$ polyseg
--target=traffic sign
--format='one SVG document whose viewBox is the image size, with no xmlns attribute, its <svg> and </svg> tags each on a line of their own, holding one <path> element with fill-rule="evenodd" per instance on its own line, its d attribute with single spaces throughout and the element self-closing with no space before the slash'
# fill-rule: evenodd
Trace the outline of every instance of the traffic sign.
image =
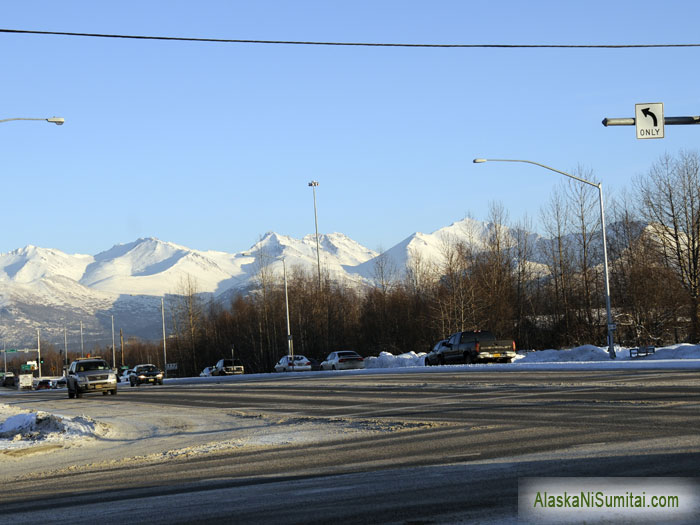
<svg viewBox="0 0 700 525">
<path fill-rule="evenodd" d="M 635 116 L 636 134 L 638 139 L 653 139 L 664 138 L 664 126 L 663 103 L 649 103 L 645 104 L 635 104 Z"/>
</svg>

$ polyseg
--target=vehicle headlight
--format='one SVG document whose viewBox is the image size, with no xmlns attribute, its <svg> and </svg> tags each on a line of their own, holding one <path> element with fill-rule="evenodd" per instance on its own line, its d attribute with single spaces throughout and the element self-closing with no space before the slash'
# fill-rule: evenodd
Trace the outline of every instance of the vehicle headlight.
<svg viewBox="0 0 700 525">
<path fill-rule="evenodd" d="M 139 375 L 138 378 L 141 379 L 145 379 L 146 377 L 146 376 L 142 374 L 143 375 Z"/>
<path fill-rule="evenodd" d="M 84 376 L 79 376 L 77 380 L 80 383 L 86 383 L 88 382 L 88 378 Z"/>
<path fill-rule="evenodd" d="M 116 374 L 110 373 L 108 376 L 108 380 L 111 381 L 116 381 L 117 377 Z"/>
<path fill-rule="evenodd" d="M 164 374 L 160 373 L 155 376 L 159 379 L 163 377 L 163 375 Z"/>
</svg>

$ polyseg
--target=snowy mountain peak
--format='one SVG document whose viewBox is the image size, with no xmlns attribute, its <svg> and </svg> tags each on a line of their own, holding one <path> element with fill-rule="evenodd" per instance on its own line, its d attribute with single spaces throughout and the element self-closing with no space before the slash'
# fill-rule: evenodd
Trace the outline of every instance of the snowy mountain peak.
<svg viewBox="0 0 700 525">
<path fill-rule="evenodd" d="M 168 294 L 182 293 L 186 280 L 193 278 L 197 291 L 225 300 L 252 287 L 260 268 L 260 262 L 271 265 L 271 271 L 281 277 L 283 256 L 288 270 L 297 267 L 311 276 L 315 275 L 319 258 L 322 271 L 332 279 L 354 283 L 358 286 L 370 284 L 376 276 L 377 253 L 341 233 L 319 234 L 319 255 L 314 233 L 299 239 L 269 231 L 248 250 L 237 254 L 213 251 L 199 251 L 151 237 L 140 238 L 130 243 L 118 244 L 96 255 L 68 255 L 58 250 L 29 246 L 0 256 L 0 294 L 3 306 L 0 310 L 4 326 L 13 326 L 24 338 L 27 325 L 38 325 L 60 331 L 57 320 L 67 315 L 85 317 L 97 312 L 130 312 L 131 320 L 151 329 L 158 325 L 140 314 L 143 305 L 160 306 L 158 298 Z M 416 232 L 382 254 L 388 258 L 397 278 L 412 258 L 420 257 L 422 261 L 439 266 L 444 259 L 446 246 L 456 241 L 483 243 L 483 236 L 491 226 L 468 218 L 429 234 Z M 102 322 L 95 317 L 94 324 Z"/>
<path fill-rule="evenodd" d="M 56 276 L 65 276 L 76 280 L 81 275 L 87 265 L 91 261 L 91 257 L 86 255 L 68 255 L 56 249 L 49 249 L 28 245 L 23 248 L 17 249 L 5 254 L 0 254 L 0 281 L 7 280 L 24 283 L 30 283 L 45 278 Z"/>
</svg>

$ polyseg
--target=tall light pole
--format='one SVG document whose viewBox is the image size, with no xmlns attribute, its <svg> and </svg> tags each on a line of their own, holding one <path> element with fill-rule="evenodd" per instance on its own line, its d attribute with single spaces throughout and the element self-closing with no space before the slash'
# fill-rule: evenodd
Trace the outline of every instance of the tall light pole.
<svg viewBox="0 0 700 525">
<path fill-rule="evenodd" d="M 319 185 L 318 181 L 313 180 L 307 184 L 312 187 L 313 195 L 314 207 L 315 229 L 316 242 L 317 260 L 318 277 L 318 281 L 319 291 L 321 288 L 321 280 L 320 257 L 319 239 L 318 228 L 317 214 L 316 197 L 315 188 Z"/>
<path fill-rule="evenodd" d="M 540 163 L 528 160 L 506 159 L 491 159 L 477 158 L 473 160 L 474 163 L 495 162 L 514 162 L 525 163 L 535 165 L 560 174 L 588 185 L 598 188 L 600 209 L 604 264 L 605 298 L 606 302 L 607 320 L 607 337 L 609 357 L 614 360 L 616 356 L 614 348 L 614 334 L 615 326 L 612 320 L 610 294 L 609 273 L 607 249 L 606 232 L 602 183 L 595 183 L 556 169 Z"/>
<path fill-rule="evenodd" d="M 50 118 L 12 118 L 0 119 L 0 123 L 4 122 L 24 120 L 35 121 L 46 121 L 57 125 L 61 125 L 65 123 L 65 119 L 61 117 L 52 117 Z"/>
<path fill-rule="evenodd" d="M 65 362 L 64 365 L 68 365 L 68 358 L 67 351 L 68 353 L 67 339 L 67 335 L 66 326 L 64 323 L 64 358 Z M 64 371 L 65 373 L 65 369 L 64 367 Z"/>
<path fill-rule="evenodd" d="M 293 349 L 293 344 L 291 332 L 290 327 L 289 304 L 288 299 L 288 292 L 286 270 L 286 265 L 285 260 L 286 259 L 282 258 L 283 268 L 284 283 L 285 293 L 286 317 L 287 328 L 288 356 L 294 356 Z"/>
<path fill-rule="evenodd" d="M 112 340 L 112 349 L 113 359 L 112 366 L 113 364 L 113 369 L 117 369 L 116 360 L 115 340 L 114 321 L 114 316 L 115 315 L 111 314 L 111 318 Z"/>
<path fill-rule="evenodd" d="M 37 328 L 37 342 L 38 362 L 38 366 L 39 378 L 43 377 L 42 376 L 41 359 L 40 336 L 40 330 L 41 329 Z"/>
<path fill-rule="evenodd" d="M 164 365 L 164 374 L 167 379 L 167 360 L 166 337 L 165 325 L 164 308 L 164 299 L 165 298 L 161 297 L 161 303 L 162 323 L 163 339 Z"/>
</svg>

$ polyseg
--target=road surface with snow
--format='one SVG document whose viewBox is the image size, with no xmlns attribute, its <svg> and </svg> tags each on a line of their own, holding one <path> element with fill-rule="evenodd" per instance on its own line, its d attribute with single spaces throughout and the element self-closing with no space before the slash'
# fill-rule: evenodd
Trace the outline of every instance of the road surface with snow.
<svg viewBox="0 0 700 525">
<path fill-rule="evenodd" d="M 98 513 L 105 523 L 126 521 L 129 512 L 140 511 L 138 520 L 163 523 L 222 520 L 235 515 L 245 522 L 319 523 L 334 519 L 346 522 L 455 522 L 461 520 L 503 521 L 517 518 L 517 480 L 524 476 L 695 476 L 700 468 L 700 418 L 700 360 L 690 347 L 670 347 L 676 359 L 662 359 L 663 351 L 645 360 L 602 360 L 599 348 L 579 348 L 579 360 L 562 350 L 542 363 L 547 353 L 530 354 L 512 365 L 428 367 L 392 365 L 420 363 L 420 356 L 379 356 L 372 364 L 392 367 L 354 371 L 171 380 L 163 387 L 122 388 L 118 396 L 91 396 L 69 401 L 64 391 L 21 392 L 4 390 L 0 396 L 0 478 L 7 489 L 0 496 L 4 516 L 18 524 L 56 518 L 86 524 Z"/>
</svg>

